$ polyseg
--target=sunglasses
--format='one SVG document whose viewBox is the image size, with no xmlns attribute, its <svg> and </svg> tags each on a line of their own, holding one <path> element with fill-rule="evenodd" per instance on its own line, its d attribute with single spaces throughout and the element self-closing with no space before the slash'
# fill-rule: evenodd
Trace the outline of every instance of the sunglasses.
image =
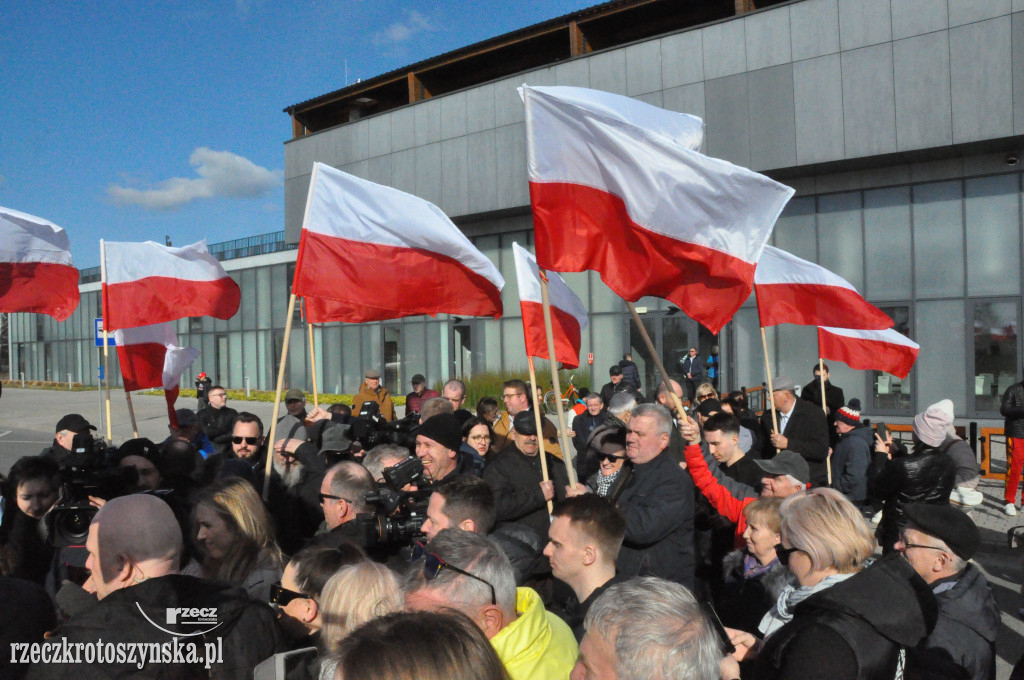
<svg viewBox="0 0 1024 680">
<path fill-rule="evenodd" d="M 249 445 L 258 445 L 261 437 L 247 437 L 233 436 L 231 440 L 233 444 L 238 445 L 244 442 Z"/>
<path fill-rule="evenodd" d="M 598 454 L 598 461 L 605 461 L 613 463 L 619 460 L 623 460 L 627 457 L 613 454 Z"/>
<path fill-rule="evenodd" d="M 423 574 L 427 580 L 432 581 L 437 578 L 443 569 L 447 569 L 459 574 L 476 580 L 485 584 L 489 587 L 491 595 L 491 604 L 496 606 L 496 593 L 493 585 L 489 582 L 477 576 L 459 568 L 449 564 L 441 557 L 433 553 L 426 553 L 425 546 L 421 543 L 417 543 L 413 550 L 412 559 L 416 560 L 423 556 L 424 560 Z"/>
<path fill-rule="evenodd" d="M 271 605 L 285 606 L 296 599 L 315 599 L 305 594 L 284 588 L 282 586 L 280 581 L 271 584 L 269 601 Z"/>
<path fill-rule="evenodd" d="M 351 500 L 338 496 L 327 494 L 320 493 L 318 495 L 320 504 L 323 505 L 327 499 L 339 501 L 344 501 L 351 504 L 352 502 Z"/>
<path fill-rule="evenodd" d="M 801 550 L 795 547 L 786 548 L 780 543 L 775 545 L 775 549 L 777 557 L 781 565 L 786 566 L 788 565 L 791 554 Z"/>
</svg>

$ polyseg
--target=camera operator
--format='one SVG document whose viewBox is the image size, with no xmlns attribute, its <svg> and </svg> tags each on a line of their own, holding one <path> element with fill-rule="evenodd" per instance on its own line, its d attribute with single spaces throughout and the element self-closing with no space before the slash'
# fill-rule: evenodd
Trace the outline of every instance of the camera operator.
<svg viewBox="0 0 1024 680">
<path fill-rule="evenodd" d="M 426 420 L 416 431 L 416 456 L 422 461 L 424 469 L 432 487 L 444 480 L 459 474 L 473 474 L 474 470 L 473 464 L 461 452 L 462 441 L 460 424 L 457 417 L 450 413 L 443 413 Z"/>
<path fill-rule="evenodd" d="M 317 536 L 309 542 L 307 546 L 316 546 L 337 548 L 343 543 L 359 544 L 359 530 L 355 520 L 358 514 L 372 511 L 366 505 L 366 495 L 375 490 L 376 486 L 370 473 L 358 463 L 344 461 L 328 469 L 321 484 L 319 498 L 328 532 Z"/>
<path fill-rule="evenodd" d="M 58 466 L 53 460 L 40 456 L 20 458 L 11 468 L 4 496 L 6 508 L 0 528 L 0 574 L 28 580 L 41 584 L 45 582 L 54 550 L 40 535 L 39 523 L 58 497 Z"/>
<path fill-rule="evenodd" d="M 67 414 L 57 421 L 54 442 L 51 447 L 43 451 L 41 455 L 54 461 L 59 464 L 63 464 L 70 454 L 74 447 L 74 441 L 77 436 L 80 443 L 87 438 L 92 439 L 91 432 L 97 430 L 81 414 Z"/>
</svg>

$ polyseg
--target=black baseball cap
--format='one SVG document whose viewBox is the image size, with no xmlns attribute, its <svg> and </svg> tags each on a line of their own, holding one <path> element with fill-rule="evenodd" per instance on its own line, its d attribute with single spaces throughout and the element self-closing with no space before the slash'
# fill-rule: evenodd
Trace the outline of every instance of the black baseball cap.
<svg viewBox="0 0 1024 680">
<path fill-rule="evenodd" d="M 93 426 L 80 414 L 68 414 L 61 418 L 57 423 L 55 431 L 57 433 L 65 430 L 77 433 L 83 432 L 87 430 L 95 431 L 97 428 Z"/>
</svg>

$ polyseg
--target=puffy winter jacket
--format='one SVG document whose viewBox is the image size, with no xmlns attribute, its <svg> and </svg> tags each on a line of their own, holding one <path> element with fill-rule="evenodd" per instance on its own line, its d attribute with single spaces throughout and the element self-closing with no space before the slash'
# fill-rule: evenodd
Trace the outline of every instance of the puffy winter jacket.
<svg viewBox="0 0 1024 680">
<path fill-rule="evenodd" d="M 1024 382 L 1018 382 L 1009 387 L 1004 394 L 1001 402 L 1000 413 L 1005 418 L 1004 425 L 1004 431 L 1007 437 L 1016 438 L 1024 438 Z"/>
</svg>

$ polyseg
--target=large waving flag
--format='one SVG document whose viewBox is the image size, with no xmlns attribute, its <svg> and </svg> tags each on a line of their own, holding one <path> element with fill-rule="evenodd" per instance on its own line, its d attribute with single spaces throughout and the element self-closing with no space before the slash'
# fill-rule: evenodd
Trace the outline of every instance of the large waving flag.
<svg viewBox="0 0 1024 680">
<path fill-rule="evenodd" d="M 880 331 L 860 330 L 830 327 L 818 327 L 819 356 L 824 359 L 842 362 L 857 370 L 880 370 L 905 379 L 913 366 L 919 353 L 919 345 L 900 333 L 892 329 Z"/>
<path fill-rule="evenodd" d="M 182 374 L 200 354 L 196 348 L 179 346 L 173 322 L 116 330 L 114 334 L 125 391 L 131 391 L 150 388 L 162 388 L 166 390 L 177 388 Z"/>
<path fill-rule="evenodd" d="M 756 262 L 782 209 L 793 194 L 793 190 L 757 173 L 699 153 L 703 123 L 697 118 L 660 109 L 617 95 L 573 87 L 523 87 L 520 91 L 526 106 L 528 167 L 538 263 L 543 268 L 562 272 L 594 269 L 614 292 L 630 302 L 649 295 L 668 299 L 716 334 L 750 295 Z"/>
<path fill-rule="evenodd" d="M 0 312 L 23 312 L 47 314 L 59 321 L 67 319 L 79 305 L 78 271 L 73 265 L 68 237 L 63 229 L 47 220 L 0 206 Z"/>
<path fill-rule="evenodd" d="M 502 312 L 500 293 L 505 281 L 493 263 L 479 251 L 439 208 L 421 198 L 353 176 L 318 162 L 314 164 L 292 291 L 306 300 L 307 319 L 315 323 L 332 321 L 361 322 L 400 318 L 413 315 L 445 313 L 499 318 Z"/>
<path fill-rule="evenodd" d="M 562 278 L 553 272 L 547 272 L 549 300 L 550 304 L 554 342 L 555 360 L 562 362 L 564 368 L 575 368 L 579 366 L 579 352 L 581 344 L 581 332 L 588 324 L 587 311 L 581 300 L 574 294 Z M 513 242 L 513 248 L 524 328 L 524 333 L 527 356 L 549 359 L 543 311 L 540 272 L 536 260 L 530 252 Z"/>
<path fill-rule="evenodd" d="M 237 312 L 240 301 L 240 290 L 221 265 L 207 250 L 205 240 L 183 247 L 171 247 L 148 241 L 143 243 L 109 242 L 104 243 L 106 277 L 102 289 L 105 326 L 109 329 L 122 329 L 161 323 L 187 317 L 210 316 L 227 320 Z"/>
<path fill-rule="evenodd" d="M 863 298 L 849 282 L 829 270 L 774 247 L 766 246 L 757 266 L 754 281 L 760 324 L 765 327 L 785 323 L 873 330 L 883 330 L 894 326 L 890 317 Z"/>
</svg>

